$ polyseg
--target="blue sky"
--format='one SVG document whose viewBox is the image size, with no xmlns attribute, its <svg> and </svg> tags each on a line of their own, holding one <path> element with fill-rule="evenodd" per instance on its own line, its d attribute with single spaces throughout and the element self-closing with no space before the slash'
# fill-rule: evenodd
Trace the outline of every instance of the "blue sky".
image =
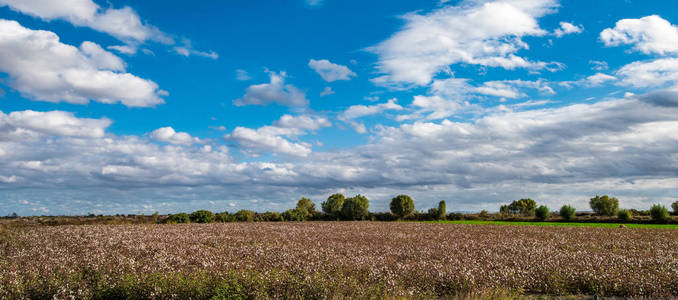
<svg viewBox="0 0 678 300">
<path fill-rule="evenodd" d="M 420 210 L 446 199 L 450 210 L 497 210 L 500 204 L 528 196 L 555 209 L 566 203 L 585 210 L 589 197 L 598 194 L 618 195 L 624 208 L 645 208 L 655 203 L 671 204 L 678 190 L 678 130 L 678 13 L 671 1 L 558 1 L 554 0 L 440 1 L 250 1 L 186 2 L 67 0 L 0 0 L 0 214 L 167 213 L 205 208 L 216 211 L 244 209 L 283 211 L 304 195 L 319 203 L 332 193 L 365 194 L 372 200 L 372 211 L 386 210 L 389 199 L 402 192 L 413 195 Z"/>
</svg>

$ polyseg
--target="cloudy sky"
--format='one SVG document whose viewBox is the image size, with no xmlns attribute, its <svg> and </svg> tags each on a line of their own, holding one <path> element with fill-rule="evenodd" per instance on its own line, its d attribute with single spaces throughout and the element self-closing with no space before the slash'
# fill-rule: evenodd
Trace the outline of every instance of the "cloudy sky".
<svg viewBox="0 0 678 300">
<path fill-rule="evenodd" d="M 528 196 L 555 209 L 566 203 L 586 211 L 589 198 L 599 193 L 617 196 L 624 208 L 646 208 L 655 203 L 668 205 L 678 198 L 678 11 L 672 1 L 482 0 L 372 1 L 340 0 L 234 1 L 0 0 L 0 214 L 168 213 L 206 209 L 218 211 L 245 209 L 283 211 L 305 195 L 320 204 L 330 193 L 363 194 L 370 198 L 372 211 L 387 211 L 389 199 L 402 192 L 413 196 L 418 209 L 427 209 L 446 199 L 449 211 L 497 210 L 500 204 Z"/>
</svg>

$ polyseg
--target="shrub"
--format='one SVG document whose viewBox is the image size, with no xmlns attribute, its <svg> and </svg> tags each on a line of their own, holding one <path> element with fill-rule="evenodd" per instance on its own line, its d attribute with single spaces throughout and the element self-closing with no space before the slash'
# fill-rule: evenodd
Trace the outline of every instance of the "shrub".
<svg viewBox="0 0 678 300">
<path fill-rule="evenodd" d="M 674 201 L 676 202 L 673 202 L 671 206 L 673 210 L 673 213 L 676 215 L 678 215 L 678 201 Z"/>
<path fill-rule="evenodd" d="M 666 222 L 669 218 L 669 213 L 666 207 L 662 205 L 656 204 L 651 207 L 650 212 L 652 219 L 658 222 Z"/>
<path fill-rule="evenodd" d="M 302 197 L 297 203 L 296 209 L 298 212 L 303 218 L 303 220 L 305 220 L 313 216 L 313 215 L 315 211 L 315 204 L 310 199 Z"/>
<path fill-rule="evenodd" d="M 236 215 L 230 214 L 227 212 L 223 212 L 221 213 L 217 213 L 215 218 L 217 222 L 234 222 L 236 221 L 235 216 Z"/>
<path fill-rule="evenodd" d="M 517 200 L 512 202 L 508 207 L 509 212 L 513 214 L 520 214 L 527 215 L 531 216 L 535 214 L 536 205 L 536 201 L 533 200 L 529 198 L 522 198 L 524 199 Z"/>
<path fill-rule="evenodd" d="M 430 208 L 426 214 L 419 214 L 415 213 L 414 216 L 416 220 L 418 220 L 422 217 L 425 219 L 430 220 L 438 220 L 439 212 L 440 211 L 436 208 Z M 422 215 L 424 216 L 420 216 L 421 215 Z"/>
<path fill-rule="evenodd" d="M 622 220 L 627 221 L 632 219 L 633 217 L 632 211 L 627 209 L 622 209 L 618 211 L 617 215 L 620 220 Z"/>
<path fill-rule="evenodd" d="M 510 210 L 509 205 L 502 205 L 500 208 L 500 214 L 505 215 L 506 215 L 510 214 Z"/>
<path fill-rule="evenodd" d="M 390 204 L 390 209 L 392 213 L 400 218 L 403 218 L 411 214 L 415 209 L 413 200 L 410 196 L 401 194 L 393 198 Z"/>
<path fill-rule="evenodd" d="M 290 209 L 284 212 L 283 211 L 282 218 L 286 221 L 303 221 L 305 217 L 304 213 L 299 211 L 298 209 Z"/>
<path fill-rule="evenodd" d="M 479 217 L 482 219 L 488 219 L 490 217 L 489 214 L 487 210 L 481 210 L 480 214 L 479 212 Z"/>
<path fill-rule="evenodd" d="M 264 212 L 266 213 L 258 214 L 256 218 L 260 221 L 269 222 L 275 222 L 282 221 L 283 219 L 282 215 L 280 213 L 276 212 Z"/>
<path fill-rule="evenodd" d="M 254 221 L 255 216 L 255 212 L 250 210 L 239 210 L 241 211 L 237 211 L 234 216 L 236 221 L 245 222 L 250 222 Z"/>
<path fill-rule="evenodd" d="M 548 219 L 550 216 L 550 211 L 548 207 L 544 205 L 540 205 L 535 211 L 535 214 L 538 219 L 543 221 L 544 220 Z"/>
<path fill-rule="evenodd" d="M 345 218 L 350 220 L 363 219 L 369 214 L 368 207 L 369 209 L 369 200 L 365 196 L 359 195 L 354 196 L 345 200 L 342 206 L 342 216 Z"/>
<path fill-rule="evenodd" d="M 595 197 L 590 199 L 590 205 L 593 211 L 601 215 L 613 216 L 617 213 L 618 207 L 618 198 L 610 197 L 606 195 L 600 196 L 596 195 Z"/>
<path fill-rule="evenodd" d="M 569 205 L 566 205 L 562 206 L 559 213 L 561 217 L 565 220 L 571 220 L 575 218 L 576 209 L 573 207 Z"/>
<path fill-rule="evenodd" d="M 447 211 L 446 207 L 446 203 L 444 200 L 439 202 L 437 211 L 438 213 L 437 219 L 440 220 L 445 220 L 446 218 L 446 211 Z"/>
<path fill-rule="evenodd" d="M 190 214 L 190 218 L 191 222 L 200 223 L 210 223 L 214 221 L 215 217 L 215 216 L 211 211 L 205 210 L 199 210 Z"/>
<path fill-rule="evenodd" d="M 184 213 L 179 213 L 175 214 L 172 214 L 168 216 L 167 222 L 172 224 L 185 223 L 190 223 L 190 218 L 188 214 Z"/>
<path fill-rule="evenodd" d="M 328 197 L 327 201 L 322 202 L 321 205 L 323 212 L 332 217 L 337 218 L 341 216 L 341 211 L 345 198 L 343 194 L 337 193 Z"/>
</svg>

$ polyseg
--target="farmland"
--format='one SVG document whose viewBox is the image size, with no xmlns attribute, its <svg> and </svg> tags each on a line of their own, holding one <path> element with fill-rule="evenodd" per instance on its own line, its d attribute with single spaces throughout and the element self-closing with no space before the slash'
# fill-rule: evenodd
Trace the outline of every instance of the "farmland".
<svg viewBox="0 0 678 300">
<path fill-rule="evenodd" d="M 179 298 L 208 299 L 212 297 L 271 298 L 307 297 L 320 298 L 404 296 L 414 298 L 460 295 L 507 296 L 528 294 L 569 295 L 642 296 L 663 297 L 678 295 L 678 233 L 669 229 L 514 226 L 401 222 L 292 222 L 278 223 L 260 222 L 159 225 L 31 226 L 4 229 L 0 242 L 0 298 L 28 297 L 32 299 L 51 298 Z"/>
</svg>

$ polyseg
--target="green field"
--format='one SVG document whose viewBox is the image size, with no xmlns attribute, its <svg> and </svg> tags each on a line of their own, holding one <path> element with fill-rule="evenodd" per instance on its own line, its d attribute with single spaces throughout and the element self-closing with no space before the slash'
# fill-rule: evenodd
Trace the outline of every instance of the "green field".
<svg viewBox="0 0 678 300">
<path fill-rule="evenodd" d="M 512 226 L 554 226 L 577 227 L 588 227 L 611 228 L 618 228 L 623 223 L 588 223 L 566 222 L 538 222 L 516 221 L 493 221 L 471 220 L 460 220 L 456 221 L 421 221 L 428 223 L 455 224 L 493 225 Z M 664 229 L 678 229 L 678 224 L 631 224 L 625 223 L 623 225 L 629 228 L 641 228 Z"/>
</svg>

